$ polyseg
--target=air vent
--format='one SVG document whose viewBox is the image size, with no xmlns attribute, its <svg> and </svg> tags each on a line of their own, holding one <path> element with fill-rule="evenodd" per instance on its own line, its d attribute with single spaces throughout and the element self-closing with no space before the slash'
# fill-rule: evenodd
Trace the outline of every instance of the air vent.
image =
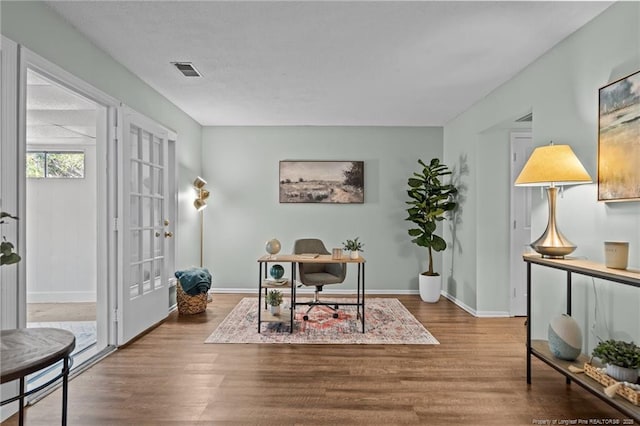
<svg viewBox="0 0 640 426">
<path fill-rule="evenodd" d="M 191 62 L 172 62 L 173 65 L 186 77 L 201 77 L 201 74 L 196 69 Z"/>
<path fill-rule="evenodd" d="M 532 122 L 532 113 L 529 113 L 525 115 L 514 121 L 517 122 Z"/>
</svg>

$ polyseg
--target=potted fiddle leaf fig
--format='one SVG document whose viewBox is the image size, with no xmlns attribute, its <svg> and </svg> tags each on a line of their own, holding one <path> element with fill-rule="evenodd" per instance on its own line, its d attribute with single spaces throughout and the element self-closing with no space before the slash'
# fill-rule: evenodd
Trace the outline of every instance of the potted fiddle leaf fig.
<svg viewBox="0 0 640 426">
<path fill-rule="evenodd" d="M 14 246 L 11 242 L 7 241 L 3 234 L 0 244 L 0 265 L 8 265 L 17 263 L 22 259 L 19 255 L 12 250 L 14 250 Z M 0 225 L 5 223 L 5 219 L 11 219 L 18 220 L 18 218 L 6 212 L 0 210 Z"/>
<path fill-rule="evenodd" d="M 407 220 L 412 222 L 416 226 L 408 230 L 408 234 L 413 237 L 411 241 L 421 247 L 427 248 L 428 256 L 428 270 L 420 274 L 419 278 L 420 294 L 422 299 L 427 302 L 437 302 L 440 296 L 442 281 L 441 275 L 433 270 L 433 251 L 439 252 L 445 250 L 447 246 L 446 242 L 443 238 L 436 234 L 438 222 L 446 219 L 446 213 L 454 210 L 457 206 L 455 199 L 458 189 L 452 184 L 443 182 L 443 178 L 452 173 L 446 165 L 440 163 L 439 158 L 433 158 L 428 165 L 418 158 L 418 161 L 423 170 L 416 172 L 408 179 L 408 188 L 407 193 L 410 199 L 405 203 L 409 205 Z"/>
<path fill-rule="evenodd" d="M 280 306 L 283 300 L 283 296 L 281 292 L 277 289 L 273 289 L 268 291 L 266 298 L 266 302 L 270 308 L 270 313 L 275 316 L 280 315 Z"/>
<path fill-rule="evenodd" d="M 635 383 L 638 377 L 638 370 L 640 367 L 640 348 L 632 342 L 619 341 L 615 340 L 607 340 L 599 343 L 594 349 L 592 353 L 593 356 L 599 358 L 602 362 L 606 364 L 606 373 L 610 376 L 619 381 L 626 381 L 631 383 Z"/>
</svg>

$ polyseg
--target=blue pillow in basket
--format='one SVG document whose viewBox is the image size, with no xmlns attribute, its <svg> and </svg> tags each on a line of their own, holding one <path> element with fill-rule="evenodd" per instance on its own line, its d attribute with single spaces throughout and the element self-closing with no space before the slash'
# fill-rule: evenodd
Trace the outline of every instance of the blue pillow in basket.
<svg viewBox="0 0 640 426">
<path fill-rule="evenodd" d="M 185 270 L 179 270 L 175 272 L 175 276 L 179 279 L 182 289 L 189 295 L 194 296 L 203 293 L 207 293 L 211 286 L 212 277 L 207 268 L 204 268 L 193 267 Z"/>
</svg>

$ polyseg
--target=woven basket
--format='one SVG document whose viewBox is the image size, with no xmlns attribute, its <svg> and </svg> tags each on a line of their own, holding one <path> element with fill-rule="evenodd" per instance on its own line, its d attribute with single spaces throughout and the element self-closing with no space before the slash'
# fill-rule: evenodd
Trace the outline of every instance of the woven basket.
<svg viewBox="0 0 640 426">
<path fill-rule="evenodd" d="M 183 314 L 190 315 L 200 313 L 205 311 L 207 306 L 208 293 L 201 293 L 195 296 L 192 296 L 185 293 L 179 281 L 178 280 L 176 287 L 177 305 L 179 314 Z"/>
<path fill-rule="evenodd" d="M 588 363 L 584 363 L 584 369 L 585 373 L 590 377 L 606 387 L 610 386 L 618 382 L 618 381 L 609 376 L 605 373 L 602 372 L 597 368 Z M 624 398 L 628 400 L 635 405 L 640 405 L 640 392 L 626 386 L 622 385 L 617 389 L 616 393 Z"/>
</svg>

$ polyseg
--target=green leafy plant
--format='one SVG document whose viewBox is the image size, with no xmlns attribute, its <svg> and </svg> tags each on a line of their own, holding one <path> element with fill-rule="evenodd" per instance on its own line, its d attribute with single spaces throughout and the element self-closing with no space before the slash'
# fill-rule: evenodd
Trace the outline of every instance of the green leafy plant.
<svg viewBox="0 0 640 426">
<path fill-rule="evenodd" d="M 2 240 L 0 243 L 0 265 L 6 265 L 18 263 L 22 259 L 19 255 L 13 251 L 15 246 L 10 242 L 6 240 L 5 236 L 2 236 Z M 17 217 L 5 212 L 0 212 L 0 225 L 5 223 L 5 219 L 11 219 L 18 220 L 18 217 Z"/>
<path fill-rule="evenodd" d="M 439 159 L 433 158 L 428 165 L 418 158 L 418 162 L 422 167 L 422 173 L 415 172 L 408 180 L 409 189 L 406 191 L 411 200 L 405 202 L 410 206 L 407 210 L 409 216 L 405 219 L 414 223 L 417 227 L 408 230 L 408 234 L 413 237 L 412 242 L 419 246 L 428 248 L 428 270 L 424 275 L 435 276 L 440 274 L 433 272 L 433 256 L 432 251 L 442 251 L 446 249 L 446 241 L 435 233 L 438 222 L 444 220 L 446 212 L 454 210 L 457 206 L 455 199 L 458 189 L 452 184 L 443 184 L 442 177 L 452 174 L 446 165 L 440 163 Z"/>
<path fill-rule="evenodd" d="M 266 301 L 268 305 L 273 306 L 278 306 L 282 303 L 283 299 L 283 295 L 282 294 L 279 290 L 273 289 L 274 290 L 269 290 L 266 297 Z"/>
<path fill-rule="evenodd" d="M 616 365 L 620 367 L 634 369 L 640 368 L 640 348 L 632 342 L 619 341 L 615 340 L 607 340 L 599 343 L 593 350 L 592 355 L 601 359 L 604 363 Z"/>
<path fill-rule="evenodd" d="M 348 251 L 363 251 L 363 248 L 364 244 L 358 241 L 360 237 L 356 237 L 353 241 L 348 239 L 344 242 L 342 244 L 344 249 Z"/>
</svg>

